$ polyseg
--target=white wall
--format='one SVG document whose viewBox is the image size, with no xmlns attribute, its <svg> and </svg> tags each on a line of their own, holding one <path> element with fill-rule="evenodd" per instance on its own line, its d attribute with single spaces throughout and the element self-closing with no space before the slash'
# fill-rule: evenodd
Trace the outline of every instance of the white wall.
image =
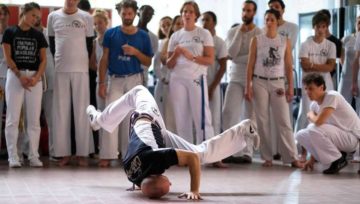
<svg viewBox="0 0 360 204">
<path fill-rule="evenodd" d="M 218 18 L 217 34 L 224 39 L 228 30 L 233 24 L 241 22 L 241 11 L 243 0 L 195 0 L 199 5 L 201 13 L 210 10 L 216 13 Z M 286 6 L 285 15 L 285 19 L 298 24 L 298 14 L 301 13 L 311 12 L 325 8 L 331 9 L 338 5 L 338 1 L 334 0 L 284 0 Z M 149 29 L 156 33 L 158 29 L 158 25 L 160 18 L 167 15 L 171 17 L 179 14 L 180 7 L 185 0 L 138 0 L 139 7 L 146 4 L 151 5 L 155 10 L 155 14 L 152 20 L 148 25 Z M 122 0 L 89 0 L 93 8 L 102 8 L 113 9 L 113 21 L 112 25 L 119 25 L 121 21 L 114 8 L 116 3 L 120 2 Z M 33 1 L 38 3 L 42 6 L 63 6 L 63 0 L 1 0 L 1 3 L 19 4 L 23 4 L 27 2 Z M 268 9 L 267 0 L 255 0 L 258 5 L 258 12 L 255 21 L 259 27 L 263 27 L 263 14 L 266 9 Z"/>
</svg>

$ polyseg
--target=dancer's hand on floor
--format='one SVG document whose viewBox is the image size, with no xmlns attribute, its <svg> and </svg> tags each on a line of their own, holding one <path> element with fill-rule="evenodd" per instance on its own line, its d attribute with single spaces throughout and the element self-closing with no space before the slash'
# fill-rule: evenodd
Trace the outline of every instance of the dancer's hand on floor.
<svg viewBox="0 0 360 204">
<path fill-rule="evenodd" d="M 188 193 L 183 193 L 177 197 L 180 198 L 185 198 L 189 200 L 202 200 L 201 195 L 200 197 L 200 193 L 190 192 L 186 192 Z"/>
</svg>

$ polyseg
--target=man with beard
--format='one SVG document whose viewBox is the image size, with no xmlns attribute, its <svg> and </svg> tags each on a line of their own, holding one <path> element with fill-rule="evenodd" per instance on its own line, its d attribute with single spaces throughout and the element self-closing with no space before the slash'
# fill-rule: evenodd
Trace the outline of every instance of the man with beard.
<svg viewBox="0 0 360 204">
<path fill-rule="evenodd" d="M 149 5 L 145 5 L 141 6 L 138 13 L 139 19 L 139 21 L 137 27 L 145 31 L 149 34 L 150 39 L 153 53 L 157 52 L 158 50 L 158 40 L 159 40 L 157 36 L 147 28 L 148 23 L 151 21 L 152 17 L 154 14 L 154 9 Z M 144 85 L 146 88 L 147 84 L 148 76 L 148 71 L 149 67 L 143 66 L 142 66 L 144 70 Z"/>
<path fill-rule="evenodd" d="M 242 14 L 242 18 L 243 24 L 236 26 L 229 31 L 226 41 L 229 55 L 232 60 L 230 75 L 230 81 L 226 91 L 223 112 L 223 129 L 227 129 L 238 123 L 243 119 L 251 118 L 255 120 L 255 117 L 251 103 L 246 100 L 244 96 L 246 83 L 246 71 L 248 59 L 250 40 L 255 36 L 262 33 L 262 30 L 255 25 L 253 21 L 257 9 L 257 5 L 254 1 L 248 0 L 243 3 Z M 246 163 L 252 163 L 253 149 L 252 141 L 247 141 L 247 146 L 240 152 L 232 157 L 225 159 L 225 162 Z"/>
<path fill-rule="evenodd" d="M 116 8 L 122 20 L 122 24 L 106 31 L 104 36 L 103 45 L 103 54 L 100 61 L 99 74 L 99 96 L 105 99 L 106 106 L 107 105 L 114 101 L 131 89 L 137 85 L 143 84 L 143 70 L 142 65 L 148 67 L 151 65 L 151 58 L 153 54 L 149 34 L 133 25 L 133 22 L 137 12 L 137 2 L 133 0 L 122 0 L 120 3 L 116 4 Z M 105 167 L 109 166 L 111 160 L 118 158 L 118 127 L 111 133 L 105 133 L 105 135 L 100 138 L 100 161 L 99 166 Z M 123 157 L 126 153 L 128 136 L 129 119 L 125 119 L 120 125 L 121 129 L 120 137 L 121 143 L 121 151 Z M 106 74 L 109 74 L 109 84 L 106 80 Z"/>
</svg>

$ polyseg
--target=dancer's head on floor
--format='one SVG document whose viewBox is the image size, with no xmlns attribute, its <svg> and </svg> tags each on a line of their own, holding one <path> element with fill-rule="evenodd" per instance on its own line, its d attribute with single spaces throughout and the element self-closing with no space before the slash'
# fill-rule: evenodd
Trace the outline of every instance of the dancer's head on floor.
<svg viewBox="0 0 360 204">
<path fill-rule="evenodd" d="M 167 177 L 163 175 L 151 175 L 143 180 L 141 184 L 141 189 L 145 196 L 149 197 L 150 198 L 159 198 L 165 195 L 169 192 L 171 183 Z"/>
</svg>

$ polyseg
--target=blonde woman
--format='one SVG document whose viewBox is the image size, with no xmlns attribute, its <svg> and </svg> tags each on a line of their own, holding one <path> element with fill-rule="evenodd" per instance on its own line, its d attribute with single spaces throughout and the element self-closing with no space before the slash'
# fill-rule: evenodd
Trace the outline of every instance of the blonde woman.
<svg viewBox="0 0 360 204">
<path fill-rule="evenodd" d="M 92 54 L 90 60 L 90 66 L 93 70 L 97 71 L 97 76 L 98 74 L 96 81 L 99 82 L 98 75 L 99 77 L 99 66 L 100 62 L 103 52 L 103 47 L 102 45 L 104 37 L 105 31 L 107 30 L 109 23 L 108 12 L 102 9 L 97 9 L 93 12 L 94 24 L 94 28 L 96 32 L 97 36 L 93 43 L 93 49 Z M 97 94 L 96 95 L 96 99 L 97 109 L 102 110 L 105 108 L 105 100 L 102 98 Z M 105 167 L 109 166 L 109 161 L 101 158 L 98 164 L 101 167 Z M 98 93 L 99 85 L 99 83 L 97 83 L 96 88 L 96 93 Z M 100 149 L 103 148 L 107 148 L 102 146 L 104 146 L 105 145 L 100 144 Z M 99 134 L 102 135 L 104 131 L 100 130 Z M 108 81 L 108 79 L 105 80 Z"/>
</svg>

